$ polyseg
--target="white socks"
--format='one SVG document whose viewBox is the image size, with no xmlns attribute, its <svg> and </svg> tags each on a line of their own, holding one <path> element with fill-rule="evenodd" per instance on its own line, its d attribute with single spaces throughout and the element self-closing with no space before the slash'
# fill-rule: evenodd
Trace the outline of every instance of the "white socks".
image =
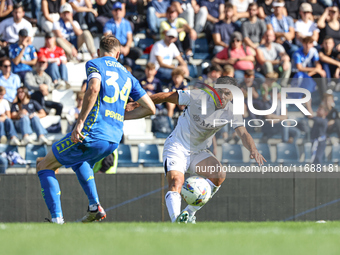
<svg viewBox="0 0 340 255">
<path fill-rule="evenodd" d="M 168 210 L 169 215 L 172 222 L 175 222 L 178 216 L 180 215 L 181 211 L 181 195 L 177 192 L 172 191 L 168 191 L 165 196 L 166 205 Z"/>
<path fill-rule="evenodd" d="M 52 218 L 51 222 L 52 220 L 52 223 L 63 224 L 64 224 L 64 221 L 63 217 L 59 217 L 55 218 Z"/>
</svg>

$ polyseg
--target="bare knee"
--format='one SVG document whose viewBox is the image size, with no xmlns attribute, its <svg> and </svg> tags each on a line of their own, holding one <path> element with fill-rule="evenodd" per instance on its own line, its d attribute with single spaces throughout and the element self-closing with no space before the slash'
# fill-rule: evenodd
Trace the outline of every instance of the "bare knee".
<svg viewBox="0 0 340 255">
<path fill-rule="evenodd" d="M 41 157 L 37 158 L 36 162 L 36 166 L 37 172 L 38 172 L 45 169 L 44 167 L 44 163 L 43 162 L 45 158 L 44 157 Z"/>
<path fill-rule="evenodd" d="M 214 185 L 218 187 L 218 186 L 222 185 L 223 181 L 224 183 L 225 177 L 218 177 L 216 178 L 209 178 L 209 179 Z"/>
</svg>

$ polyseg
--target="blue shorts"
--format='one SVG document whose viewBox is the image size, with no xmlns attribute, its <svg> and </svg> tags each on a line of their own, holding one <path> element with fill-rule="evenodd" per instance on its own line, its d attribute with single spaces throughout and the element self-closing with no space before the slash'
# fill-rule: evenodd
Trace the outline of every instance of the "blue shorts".
<svg viewBox="0 0 340 255">
<path fill-rule="evenodd" d="M 102 140 L 93 140 L 87 143 L 86 139 L 81 143 L 74 144 L 71 140 L 71 132 L 64 137 L 64 138 L 57 142 L 52 145 L 52 151 L 58 162 L 68 168 L 79 164 L 83 162 L 88 162 L 93 169 L 94 164 L 105 157 L 110 154 L 118 147 L 118 143 Z"/>
</svg>

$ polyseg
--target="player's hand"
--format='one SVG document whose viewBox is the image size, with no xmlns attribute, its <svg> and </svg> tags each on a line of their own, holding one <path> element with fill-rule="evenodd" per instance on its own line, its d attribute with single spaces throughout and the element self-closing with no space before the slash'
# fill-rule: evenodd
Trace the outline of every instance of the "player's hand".
<svg viewBox="0 0 340 255">
<path fill-rule="evenodd" d="M 81 137 L 84 141 L 85 138 L 81 132 L 83 128 L 83 123 L 80 123 L 78 121 L 72 132 L 71 137 L 71 141 L 76 144 L 77 143 L 79 142 L 82 143 Z"/>
<path fill-rule="evenodd" d="M 257 151 L 259 150 L 253 150 L 255 151 L 251 151 L 250 159 L 251 157 L 251 159 L 255 159 L 255 161 L 259 164 L 257 165 L 261 166 L 265 163 L 263 162 L 267 162 L 263 156 Z"/>
</svg>

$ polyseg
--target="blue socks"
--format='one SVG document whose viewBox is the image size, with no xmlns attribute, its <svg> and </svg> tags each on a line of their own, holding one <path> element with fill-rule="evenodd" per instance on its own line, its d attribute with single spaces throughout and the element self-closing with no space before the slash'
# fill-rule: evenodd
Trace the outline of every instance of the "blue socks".
<svg viewBox="0 0 340 255">
<path fill-rule="evenodd" d="M 89 164 L 90 163 L 84 162 L 81 164 L 73 167 L 73 169 L 76 174 L 78 178 L 78 180 L 87 196 L 89 201 L 89 205 L 91 205 L 99 203 L 99 200 L 95 182 L 94 178 L 94 174 L 92 169 Z"/>
<path fill-rule="evenodd" d="M 55 176 L 55 172 L 52 170 L 42 170 L 38 172 L 38 176 L 40 180 L 41 186 L 41 191 L 46 204 L 51 214 L 52 218 L 54 218 L 63 217 L 60 198 L 61 193 L 60 189 L 59 184 Z"/>
</svg>

